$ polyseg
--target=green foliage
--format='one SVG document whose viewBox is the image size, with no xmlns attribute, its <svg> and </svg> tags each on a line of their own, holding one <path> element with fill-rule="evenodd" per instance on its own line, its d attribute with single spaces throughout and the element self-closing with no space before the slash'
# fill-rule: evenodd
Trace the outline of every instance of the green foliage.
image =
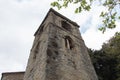
<svg viewBox="0 0 120 80">
<path fill-rule="evenodd" d="M 54 7 L 58 7 L 56 8 L 61 9 L 63 6 L 64 8 L 68 7 L 68 6 L 70 3 L 75 5 L 76 4 L 80 4 L 79 7 L 78 6 L 75 10 L 75 13 L 79 13 L 83 10 L 89 11 L 91 8 L 90 4 L 88 4 L 86 0 L 58 0 L 53 2 L 50 4 Z M 93 0 L 90 0 L 91 3 Z M 62 2 L 62 4 L 59 3 Z"/>
<path fill-rule="evenodd" d="M 50 4 L 54 7 L 56 6 L 59 10 L 60 9 L 63 7 L 56 1 Z"/>
<path fill-rule="evenodd" d="M 98 29 L 104 33 L 106 30 L 106 28 L 105 27 L 101 27 Z"/>
<path fill-rule="evenodd" d="M 100 26 L 100 30 L 104 32 L 103 33 L 105 32 L 106 28 L 106 27 L 110 29 L 112 29 L 116 27 L 116 24 L 115 24 L 117 12 L 115 12 L 111 14 L 110 14 L 106 12 L 101 12 L 100 17 L 101 17 L 105 18 L 102 20 L 103 24 L 101 28 Z"/>
<path fill-rule="evenodd" d="M 114 76 L 115 78 L 115 74 L 112 73 L 116 73 L 115 72 L 114 66 L 116 63 L 115 59 L 111 58 L 111 57 L 106 55 L 104 51 L 100 50 L 101 51 L 92 50 L 92 53 L 90 53 L 91 58 L 95 69 L 98 76 L 98 79 L 101 80 L 115 80 Z"/>
<path fill-rule="evenodd" d="M 120 16 L 117 18 L 120 19 Z"/>
<path fill-rule="evenodd" d="M 119 80 L 120 78 L 120 32 L 117 32 L 114 37 L 111 38 L 108 43 L 104 44 L 102 48 L 103 50 L 106 54 L 107 55 L 116 61 L 114 68 L 115 73 L 114 73 L 116 77 L 114 80 Z"/>
<path fill-rule="evenodd" d="M 120 32 L 117 32 L 114 37 L 111 38 L 108 42 L 109 43 L 104 43 L 102 47 L 102 49 L 97 51 L 98 50 L 92 50 L 90 49 L 88 50 L 92 61 L 94 66 L 99 79 L 100 80 L 120 80 Z"/>
<path fill-rule="evenodd" d="M 118 14 L 119 8 L 118 6 L 120 5 L 120 0 L 57 0 L 53 2 L 50 4 L 54 7 L 58 7 L 56 8 L 61 9 L 62 7 L 66 8 L 69 7 L 69 4 L 78 5 L 78 7 L 76 7 L 75 12 L 76 13 L 81 13 L 83 11 L 90 11 L 91 7 L 93 4 L 92 3 L 97 1 L 98 3 L 99 1 L 100 5 L 105 7 L 106 9 L 106 11 L 102 11 L 100 15 L 101 19 L 102 17 L 102 22 L 104 23 L 102 23 L 100 28 L 98 29 L 104 33 L 106 30 L 106 28 L 112 29 L 116 27 L 116 22 L 115 24 L 116 20 L 118 20 L 119 19 L 120 21 L 120 14 Z"/>
<path fill-rule="evenodd" d="M 78 8 L 76 8 L 75 13 L 80 13 L 82 10 L 82 8 L 80 7 Z"/>
</svg>

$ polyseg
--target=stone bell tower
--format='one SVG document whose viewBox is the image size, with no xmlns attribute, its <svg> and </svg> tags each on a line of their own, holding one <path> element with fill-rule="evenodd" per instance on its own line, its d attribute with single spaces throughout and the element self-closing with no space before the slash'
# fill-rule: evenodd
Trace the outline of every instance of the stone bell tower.
<svg viewBox="0 0 120 80">
<path fill-rule="evenodd" d="M 98 80 L 94 69 L 87 51 L 87 49 L 81 36 L 79 30 L 79 25 L 62 15 L 52 9 L 50 9 L 47 15 L 38 29 L 35 34 L 35 38 L 28 62 L 27 69 L 26 67 L 26 72 L 24 78 L 24 80 Z"/>
</svg>

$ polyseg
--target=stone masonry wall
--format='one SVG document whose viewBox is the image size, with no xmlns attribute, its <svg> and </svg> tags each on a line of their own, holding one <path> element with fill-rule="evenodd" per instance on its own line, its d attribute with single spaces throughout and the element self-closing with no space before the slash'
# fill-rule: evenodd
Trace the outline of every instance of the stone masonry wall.
<svg viewBox="0 0 120 80">
<path fill-rule="evenodd" d="M 2 79 L 0 80 L 23 80 L 24 76 L 24 73 L 26 72 L 10 72 L 6 73 L 2 73 Z"/>
<path fill-rule="evenodd" d="M 49 32 L 50 30 L 49 35 L 47 53 L 47 57 L 46 74 L 46 79 L 44 80 L 97 80 L 96 74 L 93 67 L 91 63 L 91 61 L 87 52 L 87 48 L 86 48 L 84 43 L 79 34 L 75 36 L 73 35 L 74 33 L 73 31 L 72 34 L 68 32 L 64 29 L 60 29 L 62 28 L 51 23 L 50 25 Z"/>
</svg>

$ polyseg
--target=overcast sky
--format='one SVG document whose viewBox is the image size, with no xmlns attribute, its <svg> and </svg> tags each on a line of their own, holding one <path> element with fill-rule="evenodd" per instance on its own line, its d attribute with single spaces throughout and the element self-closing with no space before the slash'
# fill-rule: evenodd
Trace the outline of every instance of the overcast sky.
<svg viewBox="0 0 120 80">
<path fill-rule="evenodd" d="M 35 32 L 38 28 L 44 18 L 51 6 L 50 7 L 50 3 L 54 0 L 0 0 L 0 74 L 3 72 L 9 72 L 20 71 L 24 71 L 26 67 L 27 61 L 29 56 L 30 50 L 32 46 L 34 38 L 34 36 L 33 36 Z M 65 16 L 72 20 L 76 22 L 80 25 L 80 30 L 83 38 L 87 47 L 94 49 L 100 49 L 102 44 L 108 40 L 113 36 L 116 31 L 120 31 L 120 27 L 115 28 L 117 29 L 111 30 L 106 30 L 108 31 L 103 34 L 97 29 L 100 22 L 99 13 L 100 11 L 105 10 L 103 7 L 98 7 L 94 6 L 94 8 L 88 13 L 89 12 L 84 12 L 80 14 L 74 14 L 74 11 L 73 11 L 75 7 L 71 7 L 73 6 L 71 4 L 70 8 L 66 9 L 61 9 L 63 10 L 59 11 L 55 8 L 56 10 Z M 120 22 L 117 22 L 117 26 L 120 25 Z"/>
</svg>

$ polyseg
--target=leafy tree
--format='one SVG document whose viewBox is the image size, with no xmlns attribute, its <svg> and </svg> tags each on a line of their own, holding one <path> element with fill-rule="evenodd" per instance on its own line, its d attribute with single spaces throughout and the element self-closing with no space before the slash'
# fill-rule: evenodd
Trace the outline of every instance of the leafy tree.
<svg viewBox="0 0 120 80">
<path fill-rule="evenodd" d="M 116 27 L 116 25 L 115 21 L 120 19 L 120 12 L 119 14 L 120 8 L 119 10 L 120 6 L 120 0 L 57 0 L 53 2 L 50 4 L 54 7 L 58 7 L 56 8 L 60 9 L 64 7 L 65 8 L 69 7 L 69 4 L 77 5 L 79 6 L 75 9 L 75 13 L 81 13 L 83 11 L 90 11 L 92 5 L 95 5 L 92 3 L 96 2 L 100 4 L 97 6 L 104 6 L 106 9 L 106 11 L 102 11 L 100 15 L 100 17 L 104 18 L 102 20 L 103 24 L 102 25 L 99 29 L 100 30 L 103 32 L 107 31 L 106 30 L 106 28 L 112 29 Z"/>
<path fill-rule="evenodd" d="M 120 80 L 120 31 L 119 33 L 117 32 L 114 37 L 111 38 L 108 43 L 104 44 L 102 48 L 103 51 L 105 51 L 106 55 L 110 56 L 112 59 L 116 60 L 116 63 L 114 69 L 115 67 L 115 73 L 113 74 L 116 74 L 116 78 L 118 78 L 115 80 Z"/>
<path fill-rule="evenodd" d="M 116 63 L 115 59 L 113 59 L 105 54 L 102 50 L 98 51 L 95 50 L 94 52 L 93 49 L 91 54 L 90 52 L 91 59 L 93 63 L 95 69 L 98 76 L 98 79 L 101 80 L 115 80 L 116 75 L 113 73 L 115 73 L 114 66 Z"/>
<path fill-rule="evenodd" d="M 104 43 L 102 47 L 102 49 L 97 51 L 98 50 L 92 50 L 90 49 L 88 50 L 90 54 L 91 58 L 92 61 L 94 66 L 99 79 L 100 80 L 120 80 L 120 31 L 119 33 L 117 32 L 114 37 L 111 38 L 108 42 L 109 43 Z"/>
</svg>

